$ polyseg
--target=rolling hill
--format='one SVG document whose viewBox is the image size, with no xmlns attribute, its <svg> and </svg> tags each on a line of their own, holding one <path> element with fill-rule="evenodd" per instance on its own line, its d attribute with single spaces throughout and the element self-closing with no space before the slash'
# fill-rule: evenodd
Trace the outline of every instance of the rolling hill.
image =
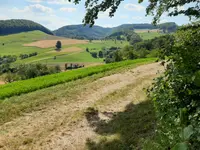
<svg viewBox="0 0 200 150">
<path fill-rule="evenodd" d="M 150 30 L 155 29 L 159 29 L 169 33 L 172 32 L 176 31 L 178 26 L 173 22 L 168 22 L 170 23 L 165 23 L 155 26 L 151 24 L 143 23 L 145 24 L 124 24 L 116 27 L 110 28 L 106 28 L 98 26 L 96 26 L 96 25 L 91 28 L 89 26 L 77 25 L 70 25 L 62 27 L 52 32 L 55 34 L 55 35 L 69 38 L 88 39 L 101 39 L 107 37 L 112 34 L 116 32 L 123 32 L 129 30 L 133 30 L 148 29 Z"/>
<path fill-rule="evenodd" d="M 53 31 L 54 34 L 58 36 L 61 36 L 69 38 L 87 39 L 99 39 L 103 38 L 108 35 L 112 33 L 112 28 L 105 28 L 98 26 L 96 26 L 96 25 L 91 28 L 88 26 L 84 26 L 81 24 L 79 25 L 70 25 L 62 27 L 57 30 Z"/>
<path fill-rule="evenodd" d="M 43 26 L 35 22 L 29 20 L 17 19 L 13 19 L 11 20 L 0 20 L 0 35 L 6 35 L 18 33 L 32 31 L 38 30 L 48 34 L 53 35 L 53 34 L 50 30 Z"/>
</svg>

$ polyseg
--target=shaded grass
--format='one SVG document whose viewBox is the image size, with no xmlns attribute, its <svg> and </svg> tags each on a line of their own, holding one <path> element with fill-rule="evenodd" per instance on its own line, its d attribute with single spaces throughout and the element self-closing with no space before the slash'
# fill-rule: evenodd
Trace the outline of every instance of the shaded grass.
<svg viewBox="0 0 200 150">
<path fill-rule="evenodd" d="M 10 98 L 0 101 L 0 124 L 10 121 L 15 118 L 24 114 L 25 113 L 29 113 L 33 111 L 43 109 L 43 107 L 46 107 L 46 105 L 55 105 L 59 101 L 63 101 L 63 98 L 67 98 L 67 102 L 71 103 L 70 102 L 70 101 L 76 99 L 77 93 L 81 92 L 81 91 L 85 90 L 85 85 L 94 81 L 102 77 L 110 75 L 115 73 L 124 72 L 130 69 L 146 63 L 151 63 L 149 62 L 142 62 L 144 63 L 134 64 L 134 63 L 129 65 L 117 68 L 109 71 L 103 72 L 90 76 L 71 82 L 69 82 L 55 86 L 43 89 L 33 92 L 19 96 L 14 96 Z M 92 87 L 86 87 L 89 88 L 94 88 Z"/>
<path fill-rule="evenodd" d="M 153 108 L 153 104 L 149 101 L 146 101 L 139 104 L 135 105 L 131 103 L 127 105 L 125 111 L 117 113 L 107 122 L 98 118 L 99 117 L 95 117 L 96 121 L 96 123 L 91 125 L 94 129 L 95 127 L 95 132 L 104 137 L 101 137 L 99 141 L 95 141 L 91 139 L 88 139 L 86 144 L 88 149 L 91 150 L 123 150 L 142 149 L 142 147 L 144 139 L 152 137 L 154 135 L 155 125 L 155 113 Z M 89 123 L 92 120 L 88 120 Z"/>
</svg>

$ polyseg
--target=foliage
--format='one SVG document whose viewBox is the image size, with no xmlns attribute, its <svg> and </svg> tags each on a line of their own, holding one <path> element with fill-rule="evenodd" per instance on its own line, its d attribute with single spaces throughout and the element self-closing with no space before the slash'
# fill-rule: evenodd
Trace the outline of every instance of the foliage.
<svg viewBox="0 0 200 150">
<path fill-rule="evenodd" d="M 199 18 L 200 16 L 200 5 L 199 7 L 200 1 L 198 0 L 179 0 L 173 1 L 175 0 L 170 0 L 164 1 L 166 0 L 153 0 L 155 1 L 150 1 L 149 5 L 147 6 L 146 13 L 150 15 L 151 14 L 155 15 L 154 16 L 154 23 L 158 22 L 163 13 L 167 12 L 169 16 L 176 16 L 182 14 L 186 16 L 191 17 Z M 182 9 L 181 10 L 181 6 L 183 6 L 187 4 L 191 4 L 188 8 Z M 140 3 L 144 1 L 143 0 L 139 0 Z"/>
<path fill-rule="evenodd" d="M 175 32 L 178 28 L 177 24 L 173 22 L 166 22 L 168 23 L 159 24 L 158 27 L 163 30 L 164 33 L 168 32 L 169 33 Z"/>
<path fill-rule="evenodd" d="M 6 56 L 0 56 L 0 65 L 4 64 L 9 63 L 15 62 L 17 60 L 17 56 L 13 55 L 6 55 L 8 56 L 4 55 Z"/>
<path fill-rule="evenodd" d="M 57 41 L 56 46 L 55 46 L 58 50 L 62 48 L 62 44 L 61 41 Z"/>
<path fill-rule="evenodd" d="M 13 70 L 12 69 L 11 67 L 10 69 L 10 64 L 16 61 L 17 60 L 17 56 L 13 55 L 8 55 L 6 56 L 0 56 L 0 74 L 8 72 Z"/>
<path fill-rule="evenodd" d="M 51 67 L 46 66 L 48 65 L 42 64 L 22 64 L 18 66 L 14 68 L 13 68 L 12 72 L 8 72 L 5 76 L 4 74 L 4 81 L 7 82 L 11 82 L 19 80 L 24 80 L 37 77 L 40 76 L 42 76 L 50 74 L 59 73 L 61 70 L 59 66 Z"/>
<path fill-rule="evenodd" d="M 83 68 L 76 70 L 69 71 L 55 74 L 35 78 L 27 80 L 19 81 L 4 85 L 0 86 L 0 99 L 4 99 L 8 97 L 11 97 L 16 95 L 20 95 L 24 93 L 28 93 L 34 91 L 52 86 L 71 81 L 83 78 L 94 74 L 101 73 L 118 68 L 125 66 L 134 64 L 136 65 L 143 64 L 155 61 L 155 59 L 149 58 L 147 59 L 139 59 L 132 61 L 126 61 L 118 63 L 114 63 L 106 65 Z"/>
<path fill-rule="evenodd" d="M 0 23 L 0 35 L 5 35 L 17 33 L 31 31 L 38 30 L 48 34 L 53 35 L 53 34 L 50 30 L 39 24 L 32 21 L 20 19 L 13 19 L 11 20 L 1 20 Z"/>
<path fill-rule="evenodd" d="M 167 23 L 160 24 L 157 26 L 153 26 L 155 25 L 145 23 L 143 24 L 123 24 L 119 26 L 111 28 L 105 28 L 100 26 L 94 25 L 91 29 L 87 24 L 86 26 L 82 25 L 72 25 L 64 26 L 52 32 L 55 34 L 55 35 L 69 38 L 82 39 L 92 39 L 94 40 L 107 38 L 108 39 L 113 39 L 123 40 L 124 38 L 119 35 L 125 35 L 129 32 L 126 31 L 130 31 L 132 32 L 136 29 L 159 29 L 164 30 L 162 29 L 166 28 L 166 31 L 171 32 L 175 31 L 177 29 L 177 25 L 173 22 L 171 22 Z"/>
<path fill-rule="evenodd" d="M 99 58 L 103 58 L 103 52 L 101 51 L 100 50 L 98 54 Z"/>
<path fill-rule="evenodd" d="M 127 36 L 127 40 L 129 41 L 131 45 L 135 45 L 134 44 L 142 41 L 142 38 L 136 33 L 134 32 L 132 33 Z"/>
<path fill-rule="evenodd" d="M 93 58 L 97 58 L 97 52 L 90 52 L 90 53 Z"/>
<path fill-rule="evenodd" d="M 162 15 L 162 14 L 166 12 L 170 16 L 176 16 L 180 14 L 187 15 L 185 16 L 199 18 L 200 16 L 200 11 L 199 0 L 175 0 L 177 1 L 171 0 L 150 0 L 146 10 L 147 15 L 152 15 L 154 16 L 154 20 L 153 23 L 157 23 Z M 98 0 L 86 0 L 85 5 L 87 11 L 83 20 L 84 23 L 87 24 L 94 25 L 95 21 L 95 19 L 98 19 L 98 15 L 100 12 L 104 12 L 108 10 L 109 10 L 109 16 L 112 17 L 113 17 L 118 8 L 122 1 L 123 0 L 115 0 L 117 1 L 111 0 L 102 1 Z M 181 6 L 183 6 L 186 4 L 190 4 L 190 6 L 189 7 L 185 9 L 181 9 Z M 82 0 L 75 0 L 74 3 L 77 4 Z M 145 0 L 140 0 L 137 2 L 141 3 Z"/>
<path fill-rule="evenodd" d="M 67 25 L 69 26 L 65 26 L 58 29 L 52 32 L 56 35 L 59 36 L 67 37 L 68 38 L 85 39 L 99 39 L 103 38 L 108 35 L 108 34 L 112 32 L 110 28 L 105 28 L 98 26 L 93 26 L 93 28 L 89 28 L 89 26 L 77 25 Z"/>
<path fill-rule="evenodd" d="M 200 94 L 199 78 L 200 78 L 199 72 L 200 68 L 200 47 L 199 49 L 200 41 L 200 26 L 194 27 L 185 27 L 177 32 L 175 36 L 176 41 L 173 47 L 164 53 L 168 55 L 168 62 L 167 69 L 164 75 L 158 78 L 150 91 L 149 95 L 152 100 L 154 100 L 157 112 L 158 118 L 158 138 L 157 142 L 163 147 L 168 147 L 176 149 L 186 146 L 193 150 L 199 149 L 200 145 L 199 136 L 200 138 L 200 104 L 199 100 Z"/>
<path fill-rule="evenodd" d="M 20 59 L 25 59 L 30 57 L 37 56 L 39 54 L 36 52 L 29 54 L 20 54 L 19 58 L 20 56 Z"/>
</svg>

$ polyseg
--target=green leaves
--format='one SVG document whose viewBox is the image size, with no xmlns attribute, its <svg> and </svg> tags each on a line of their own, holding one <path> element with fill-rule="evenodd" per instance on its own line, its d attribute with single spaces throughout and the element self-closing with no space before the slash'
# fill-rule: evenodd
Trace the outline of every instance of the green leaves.
<svg viewBox="0 0 200 150">
<path fill-rule="evenodd" d="M 184 128 L 183 133 L 183 137 L 181 137 L 185 140 L 189 140 L 191 136 L 194 132 L 193 126 L 191 125 L 187 126 L 189 127 Z"/>
<path fill-rule="evenodd" d="M 174 150 L 188 150 L 188 146 L 184 141 L 183 143 L 179 143 L 173 148 L 171 149 Z"/>
<path fill-rule="evenodd" d="M 194 84 L 199 87 L 200 87 L 200 71 L 197 71 L 194 76 Z"/>
</svg>

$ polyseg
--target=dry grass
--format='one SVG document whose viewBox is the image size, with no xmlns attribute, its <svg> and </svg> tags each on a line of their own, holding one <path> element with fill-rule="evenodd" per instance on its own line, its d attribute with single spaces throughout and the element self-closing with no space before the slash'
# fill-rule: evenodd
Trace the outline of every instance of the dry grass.
<svg viewBox="0 0 200 150">
<path fill-rule="evenodd" d="M 99 143 L 99 142 L 90 141 L 87 145 L 89 149 L 97 148 L 98 149 L 104 148 L 105 149 L 116 149 L 117 145 L 121 146 L 125 144 L 128 145 L 132 142 L 137 145 L 139 141 L 136 140 L 151 135 L 153 127 L 153 113 L 149 104 L 136 105 L 143 100 L 144 100 L 143 89 L 151 80 L 154 75 L 156 75 L 157 70 L 162 67 L 158 64 L 148 64 L 150 65 L 141 66 L 134 69 L 128 68 L 127 71 L 124 67 L 119 73 L 99 79 L 97 78 L 104 76 L 103 74 L 90 77 L 72 82 L 41 90 L 17 97 L 14 97 L 6 100 L 1 103 L 1 117 L 1 122 L 7 122 L 0 126 L 0 145 L 5 149 L 70 149 L 82 150 L 85 145 L 86 139 L 96 135 L 102 136 L 102 133 L 108 135 L 106 139 L 115 134 L 121 135 L 119 140 L 112 141 L 107 148 L 107 141 Z M 115 112 L 115 117 L 105 122 L 104 122 L 103 126 L 95 126 L 98 131 L 93 131 L 86 119 L 83 120 L 83 113 L 88 107 L 97 106 L 97 104 L 101 112 Z M 125 108 L 124 107 L 132 101 L 134 103 Z M 133 132 L 136 137 L 131 138 Z M 143 119 L 145 114 L 147 119 Z M 102 120 L 100 122 L 96 122 L 100 125 Z M 7 121 L 13 120 L 10 122 Z"/>
<path fill-rule="evenodd" d="M 78 52 L 82 51 L 82 49 L 78 47 L 68 47 L 70 48 L 66 48 L 59 51 L 55 51 L 57 50 L 46 52 L 49 53 L 65 53 Z"/>
<path fill-rule="evenodd" d="M 0 80 L 0 85 L 4 85 L 5 83 L 5 82 Z"/>
<path fill-rule="evenodd" d="M 55 47 L 57 40 L 39 40 L 41 41 L 37 41 L 32 43 L 24 44 L 23 46 L 37 47 L 42 48 L 48 48 Z M 88 42 L 87 40 L 83 40 L 69 39 L 63 39 L 61 40 L 60 40 L 63 46 L 65 45 L 69 45 L 82 44 L 87 44 Z"/>
</svg>

